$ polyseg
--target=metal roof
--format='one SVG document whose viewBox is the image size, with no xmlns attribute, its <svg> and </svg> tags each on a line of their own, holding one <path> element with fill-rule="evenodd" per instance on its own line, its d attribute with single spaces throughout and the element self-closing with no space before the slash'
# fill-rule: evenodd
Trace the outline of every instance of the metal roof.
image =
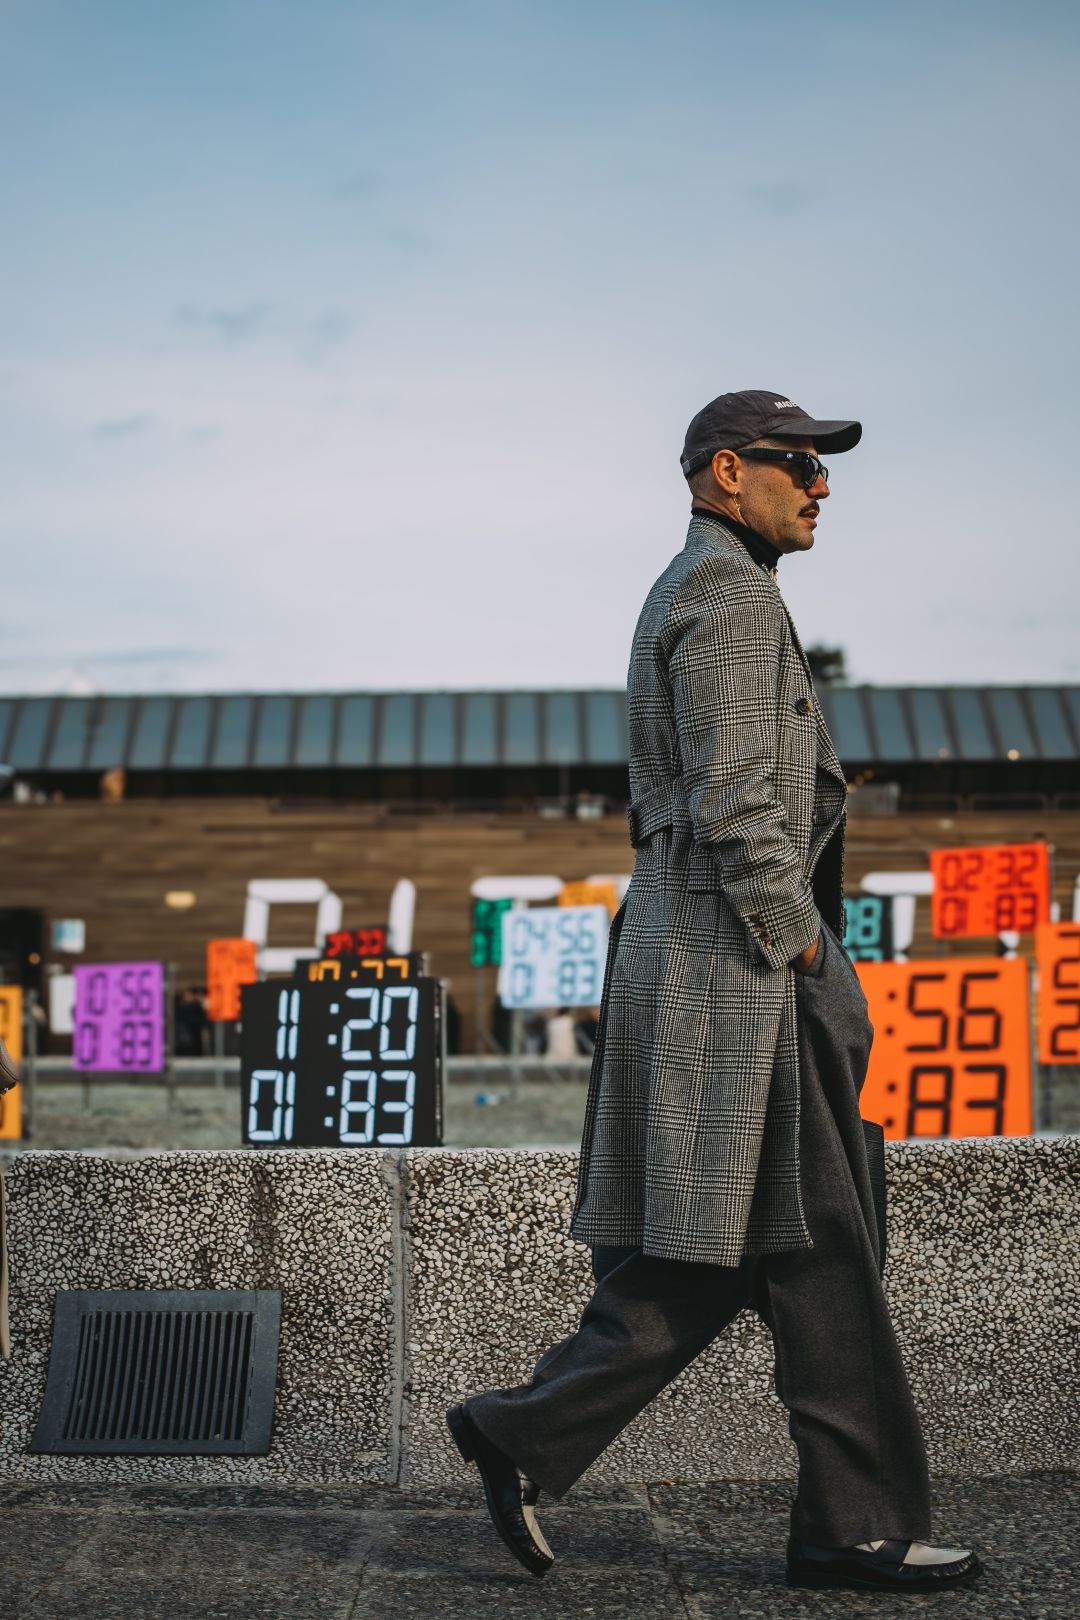
<svg viewBox="0 0 1080 1620">
<path fill-rule="evenodd" d="M 627 759 L 626 698 L 623 690 L 510 690 L 172 695 L 29 696 L 0 698 L 0 759 L 20 772 L 99 772 L 119 765 L 133 771 L 168 771 L 624 765 Z M 842 761 L 860 765 L 1028 759 L 1062 762 L 1080 759 L 1080 686 L 972 687 L 852 687 L 820 689 L 825 716 Z"/>
</svg>

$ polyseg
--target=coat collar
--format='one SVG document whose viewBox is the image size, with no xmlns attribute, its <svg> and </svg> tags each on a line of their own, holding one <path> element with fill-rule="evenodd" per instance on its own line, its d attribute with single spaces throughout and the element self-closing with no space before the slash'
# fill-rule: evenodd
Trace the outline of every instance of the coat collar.
<svg viewBox="0 0 1080 1620">
<path fill-rule="evenodd" d="M 705 508 L 692 509 L 692 515 L 719 522 L 730 535 L 738 541 L 755 563 L 764 568 L 775 578 L 777 569 L 782 553 L 778 548 L 750 527 L 733 519 L 729 515 L 715 513 Z"/>
<path fill-rule="evenodd" d="M 746 549 L 718 515 L 695 512 L 691 517 L 685 546 L 701 545 L 716 552 L 735 557 L 758 578 L 768 582 L 768 588 L 775 590 L 785 613 L 793 643 L 813 693 L 814 685 L 811 669 L 793 620 L 781 593 L 774 574 L 753 560 Z M 819 700 L 814 692 L 816 721 L 821 744 L 820 765 L 846 786 L 846 777 L 826 727 Z"/>
<path fill-rule="evenodd" d="M 685 546 L 702 545 L 716 552 L 735 557 L 758 578 L 768 581 L 769 586 L 776 591 L 786 614 L 793 641 L 812 687 L 813 683 L 810 667 L 792 619 L 773 573 L 753 560 L 746 549 L 718 515 L 694 512 L 691 517 Z"/>
<path fill-rule="evenodd" d="M 735 555 L 756 571 L 765 573 L 771 578 L 771 574 L 753 559 L 720 514 L 698 511 L 694 511 L 691 515 L 687 536 L 686 545 L 701 544 L 712 550 Z"/>
</svg>

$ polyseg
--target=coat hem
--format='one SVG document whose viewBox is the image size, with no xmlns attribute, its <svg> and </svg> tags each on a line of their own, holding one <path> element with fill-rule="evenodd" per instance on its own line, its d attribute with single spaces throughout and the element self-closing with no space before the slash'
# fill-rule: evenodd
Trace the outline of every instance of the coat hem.
<svg viewBox="0 0 1080 1620">
<path fill-rule="evenodd" d="M 611 1226 L 601 1228 L 586 1222 L 575 1222 L 571 1228 L 571 1237 L 587 1245 L 640 1249 L 647 1257 L 692 1264 L 706 1264 L 732 1268 L 763 1255 L 813 1250 L 814 1244 L 808 1230 L 768 1239 L 744 1240 L 741 1246 L 710 1243 L 706 1241 L 687 1242 L 685 1238 L 674 1241 L 666 1240 L 662 1235 L 646 1234 L 641 1227 Z"/>
</svg>

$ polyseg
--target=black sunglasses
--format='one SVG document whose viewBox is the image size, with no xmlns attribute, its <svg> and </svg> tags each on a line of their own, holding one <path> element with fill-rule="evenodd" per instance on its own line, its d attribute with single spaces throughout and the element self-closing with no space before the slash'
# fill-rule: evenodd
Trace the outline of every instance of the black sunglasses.
<svg viewBox="0 0 1080 1620">
<path fill-rule="evenodd" d="M 788 451 L 772 448 L 748 448 L 736 450 L 736 454 L 743 458 L 769 462 L 790 463 L 802 481 L 804 488 L 808 489 L 820 478 L 828 483 L 828 470 L 817 457 L 807 452 L 799 451 Z"/>
</svg>

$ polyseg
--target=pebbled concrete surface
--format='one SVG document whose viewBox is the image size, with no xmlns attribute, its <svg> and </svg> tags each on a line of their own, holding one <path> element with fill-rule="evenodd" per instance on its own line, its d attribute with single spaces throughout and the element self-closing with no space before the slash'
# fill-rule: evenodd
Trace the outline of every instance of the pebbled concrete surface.
<svg viewBox="0 0 1080 1620">
<path fill-rule="evenodd" d="M 889 1254 L 885 1287 L 921 1417 L 932 1471 L 950 1476 L 1079 1466 L 1077 1344 L 1080 1333 L 1080 1138 L 888 1144 Z M 415 1150 L 409 1153 L 405 1189 L 410 1263 L 406 1336 L 408 1360 L 407 1483 L 453 1481 L 459 1461 L 443 1419 L 446 1406 L 481 1389 L 525 1382 L 538 1355 L 574 1328 L 591 1286 L 587 1251 L 567 1234 L 577 1158 L 555 1152 Z M 758 1318 L 747 1311 L 627 1429 L 589 1471 L 596 1483 L 675 1474 L 688 1479 L 784 1478 L 796 1467 L 785 1414 L 772 1389 L 772 1342 Z"/>
<path fill-rule="evenodd" d="M 405 1492 L 372 1486 L 349 1489 L 48 1484 L 0 1487 L 0 1613 L 11 1620 L 301 1620 L 417 1615 L 424 1620 L 527 1616 L 542 1620 L 635 1616 L 647 1620 L 708 1620 L 738 1616 L 843 1620 L 947 1610 L 952 1620 L 1074 1620 L 1080 1534 L 1076 1475 L 1037 1474 L 935 1483 L 935 1529 L 943 1540 L 979 1548 L 988 1572 L 973 1588 L 896 1600 L 879 1594 L 792 1591 L 784 1583 L 783 1553 L 791 1486 L 788 1481 L 695 1486 L 674 1482 L 608 1491 L 579 1488 L 564 1504 L 541 1510 L 541 1521 L 560 1561 L 545 1581 L 537 1582 L 518 1567 L 489 1528 L 478 1484 Z"/>
<path fill-rule="evenodd" d="M 393 1183 L 390 1156 L 339 1151 L 319 1154 L 173 1153 L 127 1161 L 71 1153 L 22 1153 L 8 1168 L 12 1359 L 0 1364 L 0 1478 L 204 1481 L 395 1478 L 397 1435 L 392 1422 L 400 1356 L 395 1340 Z M 268 1457 L 54 1456 L 26 1452 L 45 1388 L 56 1290 L 67 1289 L 204 1289 L 281 1289 L 282 1323 L 272 1449 Z"/>
<path fill-rule="evenodd" d="M 567 1235 L 577 1160 L 568 1152 L 442 1149 L 393 1152 L 169 1153 L 129 1161 L 76 1154 L 22 1153 L 9 1166 L 13 1356 L 0 1364 L 0 1478 L 229 1483 L 454 1485 L 460 1464 L 444 1424 L 445 1407 L 479 1389 L 525 1379 L 536 1357 L 574 1327 L 591 1286 L 587 1251 Z M 923 1423 L 932 1472 L 956 1477 L 1080 1466 L 1077 1342 L 1080 1335 L 1080 1137 L 889 1144 L 889 1299 Z M 267 1458 L 49 1457 L 25 1451 L 44 1385 L 54 1292 L 61 1288 L 201 1288 L 281 1287 L 284 1325 L 272 1448 Z M 785 1415 L 772 1390 L 772 1347 L 759 1320 L 748 1312 L 624 1432 L 592 1470 L 594 1484 L 672 1476 L 697 1480 L 786 1478 L 796 1467 Z"/>
</svg>

